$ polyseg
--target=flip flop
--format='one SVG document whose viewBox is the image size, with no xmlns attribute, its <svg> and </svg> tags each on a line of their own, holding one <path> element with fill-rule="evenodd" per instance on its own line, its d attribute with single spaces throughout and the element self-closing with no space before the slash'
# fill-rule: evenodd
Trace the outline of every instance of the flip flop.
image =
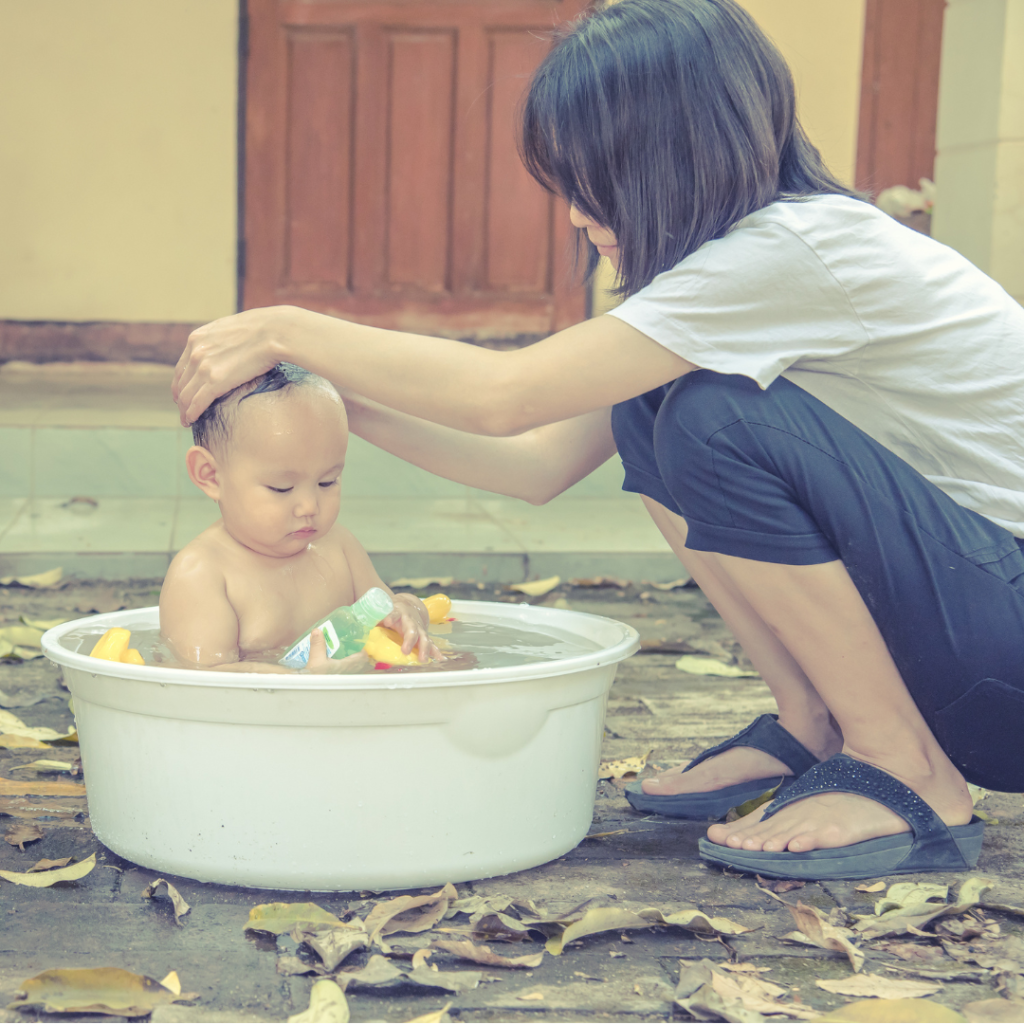
<svg viewBox="0 0 1024 1024">
<path fill-rule="evenodd" d="M 819 763 L 818 759 L 777 722 L 778 715 L 764 714 L 731 738 L 699 754 L 683 771 L 688 771 L 703 761 L 733 747 L 742 746 L 755 748 L 776 757 L 794 772 L 793 776 L 775 776 L 753 780 L 713 791 L 667 795 L 644 793 L 640 781 L 626 785 L 625 797 L 635 809 L 674 818 L 706 821 L 724 817 L 728 811 L 777 787 L 779 791 L 785 789 L 799 776 Z"/>
<path fill-rule="evenodd" d="M 701 837 L 699 844 L 700 857 L 708 863 L 766 877 L 807 880 L 863 879 L 904 873 L 969 870 L 976 865 L 982 845 L 984 823 L 975 816 L 966 826 L 947 826 L 915 792 L 886 772 L 844 754 L 837 754 L 808 771 L 769 805 L 764 817 L 769 817 L 788 804 L 818 793 L 845 792 L 867 797 L 893 810 L 909 824 L 912 831 L 865 841 L 845 847 L 815 850 L 801 853 L 735 850 Z"/>
</svg>

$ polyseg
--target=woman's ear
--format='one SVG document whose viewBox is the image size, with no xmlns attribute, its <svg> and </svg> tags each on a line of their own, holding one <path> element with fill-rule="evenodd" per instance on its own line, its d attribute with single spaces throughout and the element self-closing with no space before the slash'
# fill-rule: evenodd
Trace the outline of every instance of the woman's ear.
<svg viewBox="0 0 1024 1024">
<path fill-rule="evenodd" d="M 219 477 L 219 468 L 216 460 L 212 453 L 203 447 L 193 445 L 186 454 L 186 465 L 189 476 L 193 483 L 198 487 L 209 497 L 215 501 L 219 501 L 220 490 Z"/>
</svg>

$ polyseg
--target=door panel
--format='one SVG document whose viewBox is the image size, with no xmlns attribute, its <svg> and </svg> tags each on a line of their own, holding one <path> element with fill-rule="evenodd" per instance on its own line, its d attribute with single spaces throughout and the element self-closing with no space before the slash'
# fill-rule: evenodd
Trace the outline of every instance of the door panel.
<svg viewBox="0 0 1024 1024">
<path fill-rule="evenodd" d="M 516 115 L 531 74 L 549 48 L 551 27 L 582 12 L 588 0 L 248 0 L 250 23 L 247 79 L 244 306 L 290 303 L 381 326 L 463 337 L 550 333 L 585 317 L 585 293 L 573 276 L 567 210 L 529 178 L 516 152 Z"/>
</svg>

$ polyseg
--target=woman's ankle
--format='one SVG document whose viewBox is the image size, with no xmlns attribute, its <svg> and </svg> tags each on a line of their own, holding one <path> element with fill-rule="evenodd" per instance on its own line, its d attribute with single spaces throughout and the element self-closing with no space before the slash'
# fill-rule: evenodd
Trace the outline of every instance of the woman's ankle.
<svg viewBox="0 0 1024 1024">
<path fill-rule="evenodd" d="M 843 749 L 843 737 L 831 716 L 827 712 L 823 715 L 815 715 L 779 709 L 779 722 L 788 732 L 821 761 L 825 760 Z"/>
</svg>

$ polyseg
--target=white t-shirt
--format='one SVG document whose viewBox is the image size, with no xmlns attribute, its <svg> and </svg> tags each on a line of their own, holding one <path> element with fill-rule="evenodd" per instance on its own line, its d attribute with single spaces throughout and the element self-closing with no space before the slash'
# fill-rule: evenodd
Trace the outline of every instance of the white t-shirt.
<svg viewBox="0 0 1024 1024">
<path fill-rule="evenodd" d="M 902 225 L 867 203 L 841 196 L 819 196 L 806 201 L 774 203 L 744 218 L 721 239 L 711 240 L 610 313 L 701 368 L 752 377 L 764 388 L 780 375 L 801 386 L 910 464 L 959 503 L 1024 538 L 1024 309 L 995 282 L 955 251 Z"/>
</svg>

